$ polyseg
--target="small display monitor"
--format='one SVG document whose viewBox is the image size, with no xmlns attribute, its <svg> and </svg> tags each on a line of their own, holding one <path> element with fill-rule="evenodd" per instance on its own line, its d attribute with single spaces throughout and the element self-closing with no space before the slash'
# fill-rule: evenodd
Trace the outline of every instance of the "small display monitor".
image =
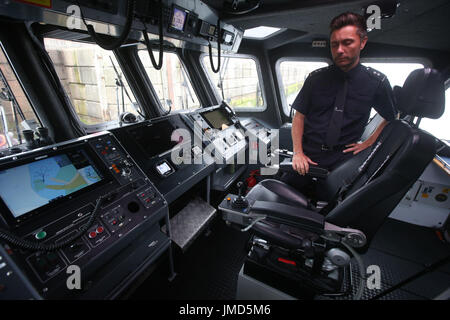
<svg viewBox="0 0 450 320">
<path fill-rule="evenodd" d="M 155 167 L 157 171 L 161 176 L 165 177 L 173 173 L 175 171 L 165 159 L 163 162 L 157 164 Z"/>
<path fill-rule="evenodd" d="M 187 12 L 181 9 L 174 6 L 173 8 L 171 24 L 170 25 L 172 28 L 180 31 L 184 31 L 184 27 L 186 20 L 187 16 Z"/>
<path fill-rule="evenodd" d="M 214 36 L 216 28 L 216 26 L 214 25 L 210 25 L 208 30 L 208 34 L 211 36 Z"/>
<path fill-rule="evenodd" d="M 224 36 L 224 41 L 225 43 L 229 43 L 232 39 L 233 35 L 228 33 L 227 32 Z"/>
<path fill-rule="evenodd" d="M 0 195 L 2 200 L 11 213 L 14 219 L 16 219 L 30 212 L 40 208 L 83 189 L 102 181 L 103 178 L 100 172 L 84 151 L 79 149 L 56 155 L 33 161 L 9 168 L 0 171 Z"/>
<path fill-rule="evenodd" d="M 230 118 L 230 115 L 223 108 L 219 108 L 212 111 L 204 112 L 202 114 L 204 118 L 210 126 L 214 129 L 223 130 L 227 128 L 233 124 Z"/>
</svg>

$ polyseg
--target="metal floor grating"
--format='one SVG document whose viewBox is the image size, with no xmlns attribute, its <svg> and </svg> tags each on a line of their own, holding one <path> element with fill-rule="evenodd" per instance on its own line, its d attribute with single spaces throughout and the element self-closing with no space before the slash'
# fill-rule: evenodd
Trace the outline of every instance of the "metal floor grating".
<svg viewBox="0 0 450 320">
<path fill-rule="evenodd" d="M 364 288 L 362 299 L 367 300 L 413 276 L 425 269 L 426 266 L 450 255 L 450 245 L 441 242 L 432 230 L 398 221 L 389 218 L 374 238 L 368 251 L 361 256 L 366 269 L 369 265 L 376 265 L 380 267 L 381 275 L 381 290 Z M 415 300 L 432 299 L 450 287 L 450 262 L 429 273 L 423 275 L 384 296 L 380 297 L 381 300 Z M 360 275 L 356 262 L 351 270 L 355 284 L 352 292 L 355 293 L 360 280 Z"/>
<path fill-rule="evenodd" d="M 213 225 L 212 231 L 208 237 L 200 236 L 193 244 L 185 254 L 175 256 L 175 269 L 178 274 L 173 282 L 167 282 L 167 272 L 165 268 L 154 273 L 129 297 L 133 299 L 229 300 L 235 298 L 239 271 L 246 257 L 246 244 L 250 237 L 250 233 L 243 233 L 226 226 L 222 220 L 218 219 Z M 439 241 L 432 230 L 389 219 L 373 240 L 370 248 L 362 257 L 366 268 L 370 265 L 379 265 L 381 272 L 381 290 L 365 288 L 362 299 L 370 299 L 424 269 L 426 263 L 432 263 L 450 254 L 450 246 Z M 450 286 L 450 263 L 433 272 L 427 274 L 404 286 L 380 298 L 382 300 L 421 300 L 434 298 Z M 357 264 L 353 262 L 352 275 L 354 282 L 353 293 L 356 292 L 360 277 Z M 352 298 L 352 296 L 332 298 L 340 300 Z"/>
</svg>

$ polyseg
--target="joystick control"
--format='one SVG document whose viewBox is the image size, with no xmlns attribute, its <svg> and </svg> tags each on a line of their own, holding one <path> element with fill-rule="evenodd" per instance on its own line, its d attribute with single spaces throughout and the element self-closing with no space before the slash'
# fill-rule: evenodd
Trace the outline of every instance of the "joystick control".
<svg viewBox="0 0 450 320">
<path fill-rule="evenodd" d="M 239 192 L 237 197 L 233 200 L 232 205 L 233 208 L 243 209 L 248 207 L 248 202 L 246 198 L 242 195 L 244 186 L 243 181 L 242 183 L 241 181 L 237 183 L 238 191 Z"/>
</svg>

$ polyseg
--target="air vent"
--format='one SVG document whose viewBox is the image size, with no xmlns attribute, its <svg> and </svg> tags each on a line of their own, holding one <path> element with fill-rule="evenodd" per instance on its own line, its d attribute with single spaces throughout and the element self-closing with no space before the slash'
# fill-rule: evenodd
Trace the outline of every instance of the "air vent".
<svg viewBox="0 0 450 320">
<path fill-rule="evenodd" d="M 325 48 L 327 45 L 327 41 L 325 40 L 316 40 L 312 41 L 312 47 L 315 48 Z"/>
</svg>

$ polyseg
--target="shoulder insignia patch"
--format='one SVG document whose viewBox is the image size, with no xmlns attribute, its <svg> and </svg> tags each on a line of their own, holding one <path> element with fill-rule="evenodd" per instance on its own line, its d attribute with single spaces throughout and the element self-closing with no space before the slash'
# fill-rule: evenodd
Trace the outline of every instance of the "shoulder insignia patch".
<svg viewBox="0 0 450 320">
<path fill-rule="evenodd" d="M 364 66 L 366 67 L 364 67 L 369 74 L 370 75 L 376 78 L 381 81 L 385 81 L 383 80 L 387 77 L 384 74 L 370 67 Z"/>
<path fill-rule="evenodd" d="M 327 67 L 323 67 L 315 70 L 310 73 L 309 75 L 312 76 L 316 75 L 320 73 L 329 69 L 331 67 L 329 66 L 325 66 Z"/>
</svg>

